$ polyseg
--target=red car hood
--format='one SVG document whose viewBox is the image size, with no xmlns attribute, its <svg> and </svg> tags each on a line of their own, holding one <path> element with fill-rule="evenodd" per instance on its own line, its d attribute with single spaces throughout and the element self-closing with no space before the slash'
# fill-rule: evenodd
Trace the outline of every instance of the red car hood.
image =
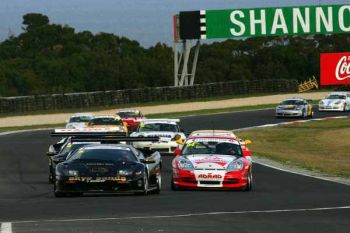
<svg viewBox="0 0 350 233">
<path fill-rule="evenodd" d="M 227 155 L 217 155 L 213 154 L 215 155 L 192 155 L 186 156 L 192 163 L 195 169 L 226 169 L 229 164 L 238 157 Z"/>
</svg>

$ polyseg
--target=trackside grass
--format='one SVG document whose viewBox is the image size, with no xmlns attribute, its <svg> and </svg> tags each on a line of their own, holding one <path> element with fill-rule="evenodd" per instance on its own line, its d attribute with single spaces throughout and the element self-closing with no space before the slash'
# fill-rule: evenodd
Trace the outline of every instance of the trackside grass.
<svg viewBox="0 0 350 233">
<path fill-rule="evenodd" d="M 239 137 L 252 139 L 252 143 L 249 147 L 255 155 L 268 158 L 288 165 L 297 166 L 313 171 L 321 172 L 326 174 L 344 177 L 350 177 L 350 119 L 336 119 L 338 120 L 321 121 L 317 121 L 306 123 L 301 123 L 277 127 L 256 129 L 244 131 L 236 132 Z"/>
</svg>

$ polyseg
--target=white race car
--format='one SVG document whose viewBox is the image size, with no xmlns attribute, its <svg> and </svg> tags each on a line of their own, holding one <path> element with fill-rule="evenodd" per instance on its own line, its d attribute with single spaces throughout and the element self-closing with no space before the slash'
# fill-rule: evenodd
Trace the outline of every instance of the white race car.
<svg viewBox="0 0 350 233">
<path fill-rule="evenodd" d="M 349 111 L 350 109 L 350 93 L 348 92 L 335 92 L 331 93 L 319 102 L 319 111 Z"/>
<path fill-rule="evenodd" d="M 89 122 L 94 116 L 93 114 L 89 113 L 75 113 L 77 114 L 72 115 L 68 121 L 67 119 L 67 123 L 65 128 L 74 129 L 79 129 L 87 127 L 87 126 Z"/>
<path fill-rule="evenodd" d="M 171 154 L 177 149 L 181 146 L 181 142 L 184 142 L 186 138 L 185 134 L 181 131 L 178 125 L 179 119 L 145 119 L 141 121 L 141 122 L 137 130 L 129 135 L 132 137 L 158 137 L 160 138 L 159 142 L 137 142 L 133 143 L 133 146 L 138 149 L 148 149 L 158 151 L 161 153 Z"/>
</svg>

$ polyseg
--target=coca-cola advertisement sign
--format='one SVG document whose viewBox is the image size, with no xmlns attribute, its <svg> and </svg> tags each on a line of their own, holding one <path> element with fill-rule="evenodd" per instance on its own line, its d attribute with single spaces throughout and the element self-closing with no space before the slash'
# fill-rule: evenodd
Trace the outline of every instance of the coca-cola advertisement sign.
<svg viewBox="0 0 350 233">
<path fill-rule="evenodd" d="M 325 53 L 321 54 L 320 59 L 320 84 L 323 85 L 350 85 L 350 52 L 345 52 L 347 53 Z"/>
</svg>

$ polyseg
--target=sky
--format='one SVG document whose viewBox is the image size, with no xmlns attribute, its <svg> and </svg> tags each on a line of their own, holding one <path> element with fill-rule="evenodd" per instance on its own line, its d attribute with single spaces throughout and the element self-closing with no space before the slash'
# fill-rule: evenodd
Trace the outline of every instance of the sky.
<svg viewBox="0 0 350 233">
<path fill-rule="evenodd" d="M 147 47 L 154 45 L 158 42 L 166 43 L 170 45 L 173 37 L 172 32 L 172 16 L 180 11 L 208 9 L 223 9 L 246 8 L 263 7 L 286 6 L 319 5 L 317 4 L 339 4 L 350 3 L 350 0 L 0 0 L 0 41 L 5 40 L 11 34 L 17 35 L 22 32 L 22 16 L 27 13 L 41 13 L 47 15 L 52 23 L 61 24 L 67 24 L 79 31 L 89 30 L 95 33 L 102 32 L 113 33 L 120 36 L 125 36 L 131 39 L 139 41 L 142 46 Z"/>
</svg>

